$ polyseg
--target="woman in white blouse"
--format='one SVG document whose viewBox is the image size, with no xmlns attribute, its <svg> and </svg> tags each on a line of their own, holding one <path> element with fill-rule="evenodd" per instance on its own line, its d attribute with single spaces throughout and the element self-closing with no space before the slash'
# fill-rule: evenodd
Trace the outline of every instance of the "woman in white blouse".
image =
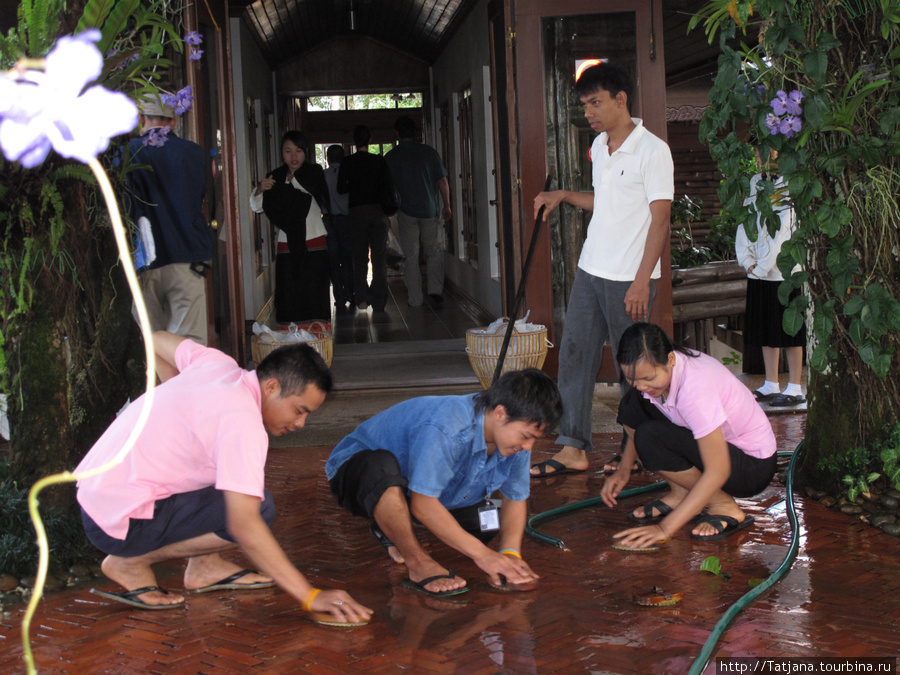
<svg viewBox="0 0 900 675">
<path fill-rule="evenodd" d="M 331 317 L 329 263 L 322 209 L 328 205 L 328 193 L 322 167 L 307 161 L 308 142 L 300 131 L 288 131 L 282 139 L 282 154 L 284 164 L 268 174 L 250 196 L 251 208 L 258 213 L 264 213 L 277 230 L 277 242 L 275 296 L 276 321 L 280 324 L 307 322 L 313 320 L 329 321 Z"/>
</svg>

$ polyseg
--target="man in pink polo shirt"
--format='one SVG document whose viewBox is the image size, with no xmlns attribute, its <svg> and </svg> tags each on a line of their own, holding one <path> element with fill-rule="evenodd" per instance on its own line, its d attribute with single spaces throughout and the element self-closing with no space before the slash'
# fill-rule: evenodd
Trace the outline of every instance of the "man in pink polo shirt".
<svg viewBox="0 0 900 675">
<path fill-rule="evenodd" d="M 160 384 L 146 427 L 125 460 L 103 473 L 78 481 L 77 494 L 88 538 L 105 554 L 102 572 L 127 590 L 121 594 L 93 591 L 109 599 L 145 609 L 169 609 L 184 605 L 184 597 L 158 587 L 151 565 L 174 558 L 188 558 L 183 584 L 187 592 L 258 589 L 278 585 L 301 602 L 306 611 L 329 612 L 337 623 L 368 621 L 371 611 L 355 602 L 345 591 L 315 589 L 288 559 L 268 528 L 276 513 L 272 496 L 263 486 L 269 433 L 277 437 L 303 427 L 308 415 L 320 407 L 332 385 L 331 376 L 320 356 L 306 344 L 289 345 L 274 351 L 253 371 L 243 370 L 227 355 L 167 332 L 157 332 L 153 336 Z M 143 397 L 127 408 L 100 438 L 75 470 L 81 473 L 106 464 L 119 452 L 141 412 Z M 220 557 L 220 552 L 239 546 L 262 572 L 244 570 Z"/>
</svg>

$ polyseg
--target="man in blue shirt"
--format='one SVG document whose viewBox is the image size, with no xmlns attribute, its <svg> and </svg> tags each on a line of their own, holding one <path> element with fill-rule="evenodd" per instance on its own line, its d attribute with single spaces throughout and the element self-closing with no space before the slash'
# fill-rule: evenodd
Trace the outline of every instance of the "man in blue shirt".
<svg viewBox="0 0 900 675">
<path fill-rule="evenodd" d="M 452 595 L 466 591 L 466 581 L 427 555 L 413 532 L 413 518 L 447 544 L 471 558 L 494 585 L 531 583 L 538 578 L 521 557 L 520 550 L 527 514 L 530 453 L 535 441 L 556 425 L 563 411 L 557 388 L 552 379 L 537 369 L 507 372 L 490 390 L 474 395 L 422 397 L 405 401 L 369 419 L 339 443 L 326 463 L 326 473 L 338 504 L 354 515 L 375 519 L 371 530 L 396 562 L 406 564 L 410 575 L 403 585 L 431 595 Z M 497 489 L 503 494 L 502 510 L 498 510 L 490 498 Z M 497 553 L 484 545 L 499 534 L 500 539 Z"/>
<path fill-rule="evenodd" d="M 206 189 L 207 167 L 203 149 L 195 143 L 178 137 L 174 132 L 175 114 L 171 107 L 163 104 L 155 97 L 148 97 L 141 102 L 140 120 L 142 136 L 129 142 L 130 161 L 142 167 L 128 172 L 126 180 L 129 193 L 129 212 L 139 231 L 143 257 L 136 265 L 140 270 L 140 282 L 153 331 L 168 331 L 204 345 L 208 343 L 206 277 L 213 256 L 211 233 L 202 207 Z"/>
</svg>

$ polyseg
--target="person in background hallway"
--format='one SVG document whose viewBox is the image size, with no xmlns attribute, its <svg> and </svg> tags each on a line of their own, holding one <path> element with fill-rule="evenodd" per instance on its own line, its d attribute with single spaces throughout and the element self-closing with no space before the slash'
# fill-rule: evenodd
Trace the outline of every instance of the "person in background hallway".
<svg viewBox="0 0 900 675">
<path fill-rule="evenodd" d="M 359 310 L 366 310 L 371 303 L 374 312 L 384 312 L 388 297 L 386 258 L 387 234 L 389 226 L 389 217 L 397 211 L 393 185 L 387 165 L 382 157 L 368 152 L 371 134 L 368 127 L 360 125 L 354 128 L 353 139 L 357 151 L 342 161 L 338 175 L 338 192 L 349 195 L 349 217 L 353 248 L 354 298 Z M 368 259 L 371 254 L 372 280 L 371 286 L 367 283 Z"/>
<path fill-rule="evenodd" d="M 130 214 L 139 231 L 136 264 L 152 330 L 166 330 L 204 345 L 208 343 L 208 323 L 206 281 L 213 253 L 211 234 L 203 208 L 207 174 L 205 154 L 200 145 L 174 135 L 175 115 L 173 108 L 162 104 L 155 95 L 141 101 L 139 118 L 142 137 L 129 142 L 129 155 L 133 163 L 146 166 L 126 173 L 126 185 L 130 193 Z M 156 134 L 166 137 L 163 145 L 151 142 Z"/>
<path fill-rule="evenodd" d="M 428 295 L 439 306 L 443 301 L 444 259 L 442 222 L 451 218 L 449 187 L 447 173 L 436 150 L 416 140 L 416 124 L 409 116 L 401 116 L 394 124 L 400 144 L 384 156 L 399 196 L 399 210 L 397 214 L 401 246 L 406 260 L 404 279 L 408 292 L 408 304 L 413 307 L 421 306 L 423 300 L 421 272 L 418 264 L 420 242 L 426 258 L 426 282 Z"/>
<path fill-rule="evenodd" d="M 251 195 L 250 204 L 254 212 L 264 213 L 278 231 L 276 263 L 275 299 L 276 321 L 280 324 L 307 322 L 311 320 L 331 320 L 331 307 L 329 297 L 330 268 L 322 210 L 328 208 L 328 191 L 322 168 L 310 160 L 306 137 L 300 131 L 288 131 L 282 139 L 282 155 L 284 164 L 267 175 Z"/>
<path fill-rule="evenodd" d="M 325 171 L 325 178 L 329 193 L 329 209 L 325 219 L 326 224 L 328 248 L 331 265 L 331 280 L 335 304 L 339 309 L 344 308 L 347 304 L 354 305 L 352 253 L 352 241 L 348 218 L 349 208 L 348 195 L 337 192 L 337 182 L 340 165 L 344 157 L 343 147 L 335 144 L 328 147 L 326 153 L 328 167 Z"/>
</svg>

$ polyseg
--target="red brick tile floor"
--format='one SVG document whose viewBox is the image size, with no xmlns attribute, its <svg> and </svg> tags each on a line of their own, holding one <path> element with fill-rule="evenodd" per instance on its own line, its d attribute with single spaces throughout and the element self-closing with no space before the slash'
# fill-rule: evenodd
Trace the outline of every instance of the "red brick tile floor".
<svg viewBox="0 0 900 675">
<path fill-rule="evenodd" d="M 189 597 L 185 609 L 159 613 L 134 610 L 88 594 L 89 584 L 112 591 L 113 584 L 99 580 L 45 596 L 31 629 L 39 673 L 643 673 L 687 673 L 721 615 L 750 588 L 748 580 L 769 576 L 783 560 L 791 537 L 783 486 L 775 483 L 758 497 L 740 502 L 756 519 L 755 526 L 720 542 L 694 542 L 687 527 L 656 553 L 627 553 L 610 549 L 610 535 L 625 526 L 625 512 L 649 498 L 636 496 L 615 510 L 593 506 L 541 524 L 540 531 L 564 539 L 569 552 L 528 539 L 523 546 L 526 559 L 543 578 L 537 590 L 519 594 L 492 592 L 474 563 L 428 536 L 422 538 L 435 557 L 469 580 L 470 592 L 457 598 L 435 599 L 403 589 L 404 568 L 391 562 L 368 532 L 367 523 L 341 512 L 334 503 L 322 470 L 330 447 L 271 450 L 268 482 L 280 508 L 273 530 L 299 568 L 318 586 L 344 588 L 376 611 L 371 625 L 350 630 L 314 626 L 291 598 L 276 589 Z M 798 496 L 801 537 L 797 561 L 782 580 L 736 617 L 718 644 L 713 656 L 785 656 L 896 657 L 900 651 L 900 540 Z M 536 513 L 598 495 L 603 478 L 593 472 L 536 481 L 530 510 Z M 25 609 L 16 608 L 0 616 L 0 673 L 23 673 L 20 621 Z M 772 417 L 781 450 L 793 450 L 803 435 L 805 413 Z M 655 586 L 686 594 L 682 603 L 672 608 L 638 608 L 631 595 Z M 170 564 L 159 568 L 162 585 L 180 589 L 182 565 Z M 730 580 L 699 570 L 702 560 L 717 555 Z M 618 441 L 614 433 L 595 437 L 603 458 L 612 455 Z M 555 451 L 547 440 L 534 453 L 536 460 L 548 457 Z M 653 475 L 640 474 L 640 483 L 654 481 Z"/>
</svg>

